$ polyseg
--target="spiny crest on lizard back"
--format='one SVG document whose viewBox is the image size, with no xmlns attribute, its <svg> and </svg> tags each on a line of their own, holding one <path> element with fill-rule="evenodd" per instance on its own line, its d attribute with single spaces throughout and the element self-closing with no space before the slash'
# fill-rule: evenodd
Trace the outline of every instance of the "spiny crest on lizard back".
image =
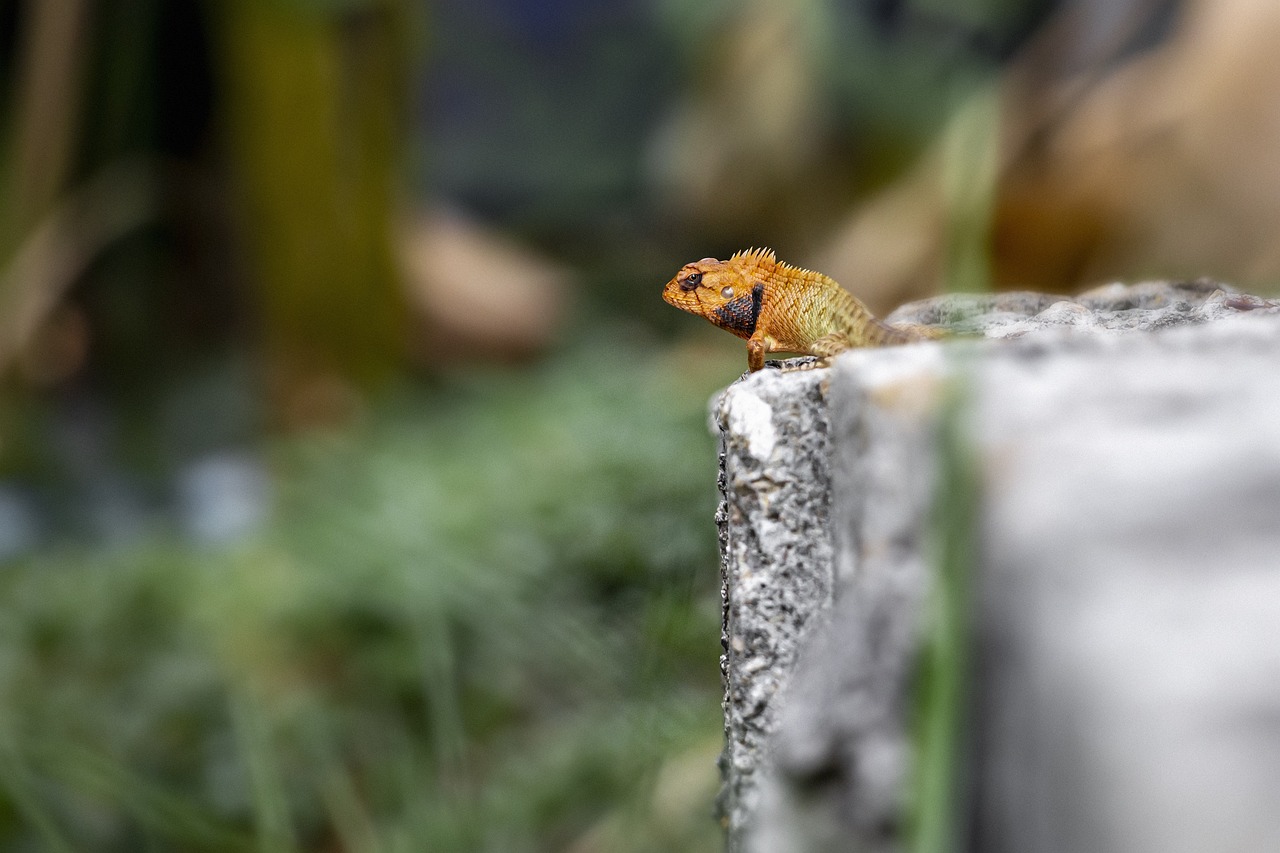
<svg viewBox="0 0 1280 853">
<path fill-rule="evenodd" d="M 735 253 L 726 263 L 737 264 L 744 268 L 755 269 L 762 265 L 767 265 L 780 273 L 802 276 L 815 276 L 820 275 L 809 269 L 799 267 L 777 260 L 775 252 L 771 249 L 764 247 L 752 248 Z"/>
<path fill-rule="evenodd" d="M 737 252 L 729 258 L 728 263 L 737 263 L 745 266 L 749 264 L 753 266 L 766 262 L 770 264 L 777 264 L 776 252 L 766 247 L 759 248 L 751 248 Z"/>
</svg>

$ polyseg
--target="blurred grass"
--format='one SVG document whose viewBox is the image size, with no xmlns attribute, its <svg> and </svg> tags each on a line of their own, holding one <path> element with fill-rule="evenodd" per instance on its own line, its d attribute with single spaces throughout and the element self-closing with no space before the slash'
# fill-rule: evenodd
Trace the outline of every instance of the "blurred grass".
<svg viewBox="0 0 1280 853">
<path fill-rule="evenodd" d="M 969 363 L 959 361 L 958 375 L 945 390 L 939 422 L 939 467 L 931 528 L 934 579 L 932 585 L 928 621 L 922 637 L 914 687 L 914 705 L 911 718 L 914 760 L 904 848 L 912 853 L 951 853 L 966 848 L 971 828 L 967 822 L 971 809 L 968 771 L 973 751 L 971 709 L 974 585 L 979 523 L 976 511 L 981 484 L 970 438 L 972 386 Z"/>
<path fill-rule="evenodd" d="M 992 284 L 992 234 L 998 171 L 1000 112 L 996 84 L 989 80 L 986 86 L 971 84 L 972 90 L 964 93 L 944 137 L 944 180 L 947 214 L 947 229 L 944 268 L 944 286 L 950 292 L 977 293 L 990 291 Z"/>
<path fill-rule="evenodd" d="M 281 484 L 276 517 L 265 532 L 228 550 L 195 550 L 162 535 L 118 550 L 59 549 L 3 568 L 0 578 L 0 845 L 7 850 L 696 850 L 720 844 L 711 812 L 719 738 L 713 443 L 704 426 L 707 395 L 736 374 L 736 351 L 658 353 L 620 333 L 573 348 L 532 372 L 474 374 L 433 390 L 403 389 L 373 409 L 359 426 L 280 442 L 267 453 Z"/>
</svg>

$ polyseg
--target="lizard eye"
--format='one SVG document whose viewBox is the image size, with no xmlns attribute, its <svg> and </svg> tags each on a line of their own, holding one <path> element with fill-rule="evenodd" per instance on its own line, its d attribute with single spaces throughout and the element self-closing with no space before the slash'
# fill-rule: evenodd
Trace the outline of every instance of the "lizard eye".
<svg viewBox="0 0 1280 853">
<path fill-rule="evenodd" d="M 687 291 L 692 290 L 699 286 L 702 280 L 702 272 L 694 272 L 687 276 L 681 283 L 682 289 Z"/>
<path fill-rule="evenodd" d="M 731 286 L 727 286 L 722 289 L 721 294 L 722 298 L 728 299 L 732 298 L 734 294 L 733 288 Z"/>
</svg>

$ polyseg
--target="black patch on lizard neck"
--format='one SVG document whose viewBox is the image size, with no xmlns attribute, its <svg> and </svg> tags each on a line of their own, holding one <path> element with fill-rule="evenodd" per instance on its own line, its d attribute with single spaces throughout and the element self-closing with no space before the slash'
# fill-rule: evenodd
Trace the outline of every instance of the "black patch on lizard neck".
<svg viewBox="0 0 1280 853">
<path fill-rule="evenodd" d="M 762 308 L 764 289 L 763 283 L 756 283 L 750 293 L 734 298 L 713 311 L 715 324 L 742 337 L 749 337 L 754 333 Z"/>
</svg>

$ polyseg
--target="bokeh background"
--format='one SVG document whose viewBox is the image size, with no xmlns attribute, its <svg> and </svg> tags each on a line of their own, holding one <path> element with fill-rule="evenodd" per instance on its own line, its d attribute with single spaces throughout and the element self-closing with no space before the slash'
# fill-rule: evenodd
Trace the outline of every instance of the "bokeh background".
<svg viewBox="0 0 1280 853">
<path fill-rule="evenodd" d="M 706 425 L 706 400 L 744 368 L 742 343 L 660 303 L 659 288 L 686 261 L 760 244 L 834 276 L 879 310 L 947 288 L 1002 287 L 1067 292 L 1110 280 L 1209 275 L 1267 293 L 1280 281 L 1280 7 L 1266 0 L 542 0 L 8 0 L 0 8 L 0 730 L 0 847 L 6 850 L 654 851 L 719 849 L 714 807 L 720 737 L 714 444 Z"/>
</svg>

